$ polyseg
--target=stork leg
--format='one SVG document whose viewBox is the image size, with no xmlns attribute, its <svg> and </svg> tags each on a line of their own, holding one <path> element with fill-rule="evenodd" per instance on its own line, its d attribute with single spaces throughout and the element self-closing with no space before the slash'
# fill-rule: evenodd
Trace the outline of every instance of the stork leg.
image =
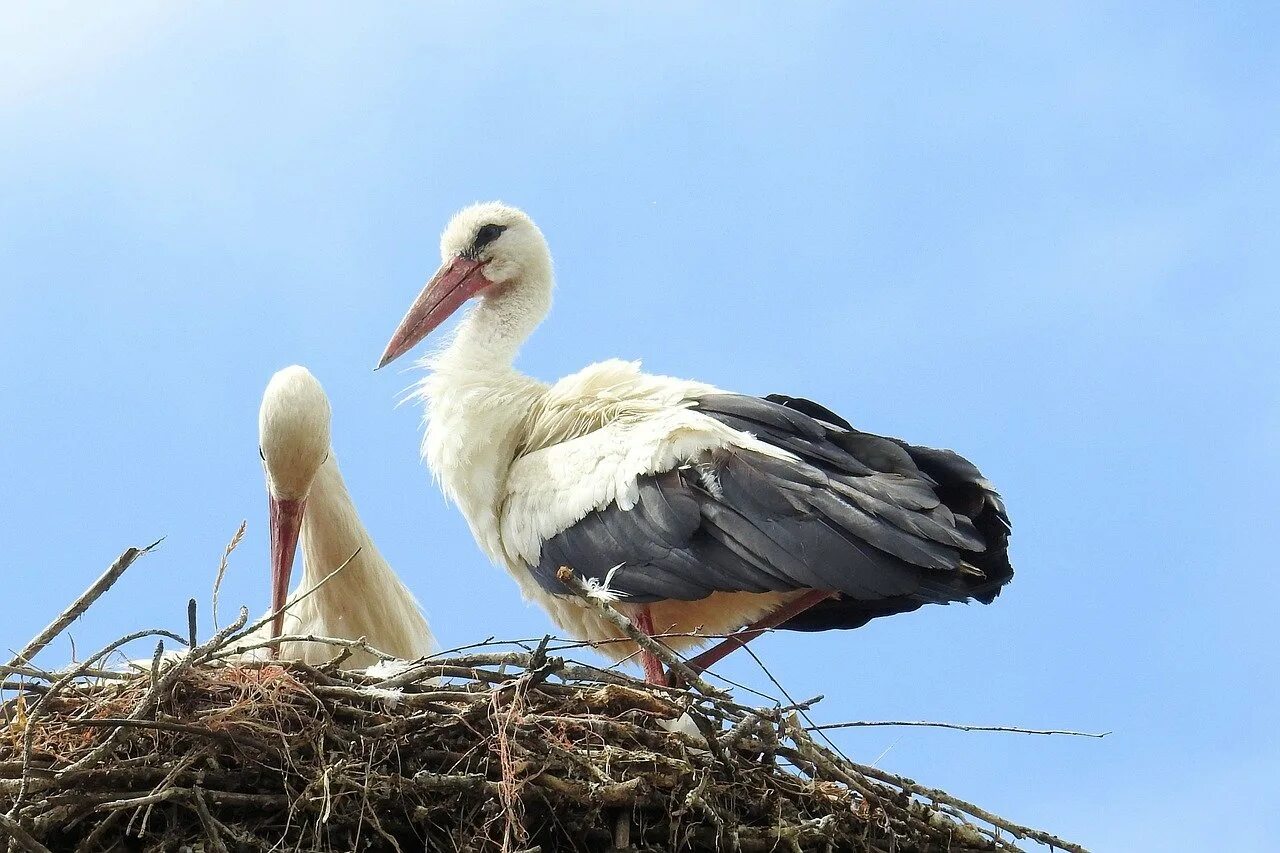
<svg viewBox="0 0 1280 853">
<path fill-rule="evenodd" d="M 648 683 L 666 685 L 667 679 L 662 663 L 658 657 L 649 651 L 641 649 L 639 653 L 644 668 L 645 678 Z M 632 618 L 636 628 L 647 636 L 651 637 L 655 634 L 655 630 L 649 605 L 638 605 Z"/>
<path fill-rule="evenodd" d="M 812 590 L 725 638 L 719 643 L 687 661 L 687 665 L 695 674 L 703 671 L 765 632 L 804 612 L 829 598 L 835 597 L 838 593 L 832 591 Z"/>
</svg>

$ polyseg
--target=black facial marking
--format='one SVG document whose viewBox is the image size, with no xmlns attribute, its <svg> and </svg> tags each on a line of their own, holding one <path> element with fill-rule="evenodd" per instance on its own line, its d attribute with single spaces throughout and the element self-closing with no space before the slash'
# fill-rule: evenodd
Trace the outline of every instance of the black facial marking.
<svg viewBox="0 0 1280 853">
<path fill-rule="evenodd" d="M 506 226 L 502 226 L 495 224 L 486 224 L 479 229 L 473 242 L 472 251 L 478 251 L 495 240 L 506 230 Z"/>
<path fill-rule="evenodd" d="M 261 446 L 259 448 L 259 453 L 260 459 L 265 462 L 265 455 L 263 450 Z"/>
</svg>

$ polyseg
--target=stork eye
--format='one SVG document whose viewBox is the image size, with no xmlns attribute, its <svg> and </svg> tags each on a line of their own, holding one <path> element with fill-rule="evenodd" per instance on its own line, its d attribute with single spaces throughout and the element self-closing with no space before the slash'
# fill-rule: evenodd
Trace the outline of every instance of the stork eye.
<svg viewBox="0 0 1280 853">
<path fill-rule="evenodd" d="M 502 226 L 494 224 L 486 224 L 479 229 L 475 238 L 473 245 L 473 249 L 478 250 L 491 243 L 495 240 L 506 230 L 506 226 Z"/>
</svg>

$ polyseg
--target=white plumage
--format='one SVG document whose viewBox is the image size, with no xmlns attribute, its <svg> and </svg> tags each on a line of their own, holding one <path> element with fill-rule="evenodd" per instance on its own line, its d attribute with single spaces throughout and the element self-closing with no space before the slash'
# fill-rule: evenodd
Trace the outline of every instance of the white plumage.
<svg viewBox="0 0 1280 853">
<path fill-rule="evenodd" d="M 303 576 L 290 601 L 319 584 L 351 557 L 349 564 L 309 595 L 289 607 L 282 624 L 284 634 L 351 639 L 365 638 L 373 648 L 409 661 L 430 654 L 437 646 L 414 596 L 385 561 L 364 526 L 344 482 L 330 444 L 330 407 L 320 383 L 303 367 L 294 366 L 275 373 L 267 387 L 260 412 L 260 444 L 271 507 L 273 581 L 281 590 L 287 589 L 289 569 L 295 556 L 289 541 L 301 541 Z M 322 644 L 297 642 L 281 645 L 281 657 L 315 664 L 331 659 L 339 649 Z M 362 668 L 378 662 L 366 652 L 355 652 L 343 665 L 348 668 Z"/>
</svg>

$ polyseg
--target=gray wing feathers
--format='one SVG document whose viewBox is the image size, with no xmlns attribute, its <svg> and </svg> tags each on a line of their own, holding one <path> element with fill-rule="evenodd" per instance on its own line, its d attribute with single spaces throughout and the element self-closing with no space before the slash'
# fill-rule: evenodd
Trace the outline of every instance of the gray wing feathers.
<svg viewBox="0 0 1280 853">
<path fill-rule="evenodd" d="M 546 541 L 533 575 L 549 592 L 564 593 L 554 574 L 561 564 L 602 582 L 615 568 L 609 587 L 636 603 L 665 599 L 694 600 L 718 591 L 834 590 L 843 597 L 795 628 L 852 627 L 876 615 L 913 609 L 923 602 L 992 598 L 1012 574 L 1006 552 L 1008 521 L 1000 498 L 972 464 L 951 451 L 914 447 L 898 440 L 858 432 L 829 410 L 796 398 L 763 399 L 717 393 L 695 401 L 698 411 L 796 455 L 800 461 L 789 461 L 739 449 L 719 449 L 667 473 L 640 478 L 638 503 L 626 512 L 611 504 Z"/>
</svg>

